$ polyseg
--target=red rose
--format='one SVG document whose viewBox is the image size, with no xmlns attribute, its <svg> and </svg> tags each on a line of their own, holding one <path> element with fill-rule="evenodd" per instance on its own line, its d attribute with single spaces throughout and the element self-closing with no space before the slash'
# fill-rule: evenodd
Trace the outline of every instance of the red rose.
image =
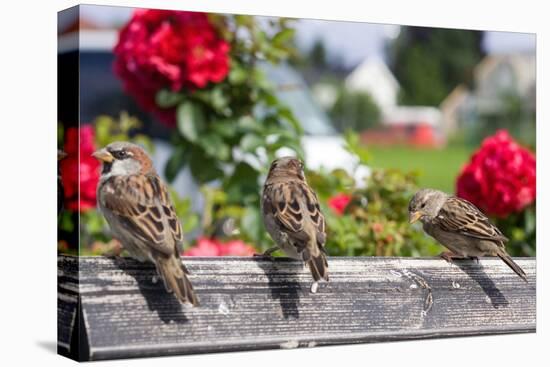
<svg viewBox="0 0 550 367">
<path fill-rule="evenodd" d="M 125 90 L 134 97 L 145 110 L 155 113 L 162 121 L 172 126 L 175 122 L 174 109 L 162 109 L 155 104 L 155 96 L 159 90 L 166 88 L 176 92 L 186 88 L 192 90 L 206 87 L 210 83 L 220 83 L 229 73 L 229 44 L 220 38 L 204 13 L 164 10 L 147 10 L 141 9 L 135 11 L 131 20 L 120 30 L 118 42 L 114 49 L 115 58 L 114 65 L 115 72 L 123 81 Z"/>
<path fill-rule="evenodd" d="M 197 240 L 197 244 L 194 247 L 190 248 L 183 253 L 184 256 L 220 256 L 219 243 L 215 240 L 203 237 L 201 237 Z"/>
<path fill-rule="evenodd" d="M 197 239 L 197 244 L 183 253 L 184 256 L 251 256 L 256 252 L 253 247 L 239 240 L 234 240 L 223 243 L 217 239 L 211 238 L 201 237 Z"/>
<path fill-rule="evenodd" d="M 479 150 L 474 153 L 469 163 L 464 166 L 456 182 L 457 195 L 472 202 L 486 213 L 500 217 L 504 217 L 512 213 L 520 212 L 527 206 L 534 202 L 536 195 L 536 159 L 533 153 L 517 144 L 505 130 L 500 130 L 494 135 L 485 139 Z"/>
<path fill-rule="evenodd" d="M 222 256 L 253 256 L 257 251 L 251 246 L 247 244 L 240 240 L 233 240 L 225 243 L 221 245 L 220 251 Z"/>
<path fill-rule="evenodd" d="M 341 193 L 331 197 L 328 201 L 328 206 L 338 215 L 343 215 L 345 210 L 345 209 L 351 200 L 351 196 L 346 194 Z"/>
<path fill-rule="evenodd" d="M 100 163 L 90 155 L 95 151 L 95 132 L 92 126 L 87 125 L 80 128 L 70 128 L 66 131 L 64 147 L 64 151 L 68 154 L 66 158 L 60 161 L 60 167 L 65 196 L 65 207 L 69 210 L 83 212 L 96 207 L 96 189 L 100 175 L 99 171 Z"/>
</svg>

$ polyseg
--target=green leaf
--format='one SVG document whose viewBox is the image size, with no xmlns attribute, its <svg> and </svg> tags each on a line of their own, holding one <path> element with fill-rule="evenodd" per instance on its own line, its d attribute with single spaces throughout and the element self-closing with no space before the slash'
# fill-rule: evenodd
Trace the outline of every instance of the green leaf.
<svg viewBox="0 0 550 367">
<path fill-rule="evenodd" d="M 344 134 L 344 138 L 346 143 L 344 148 L 349 152 L 355 155 L 359 158 L 361 164 L 367 164 L 371 159 L 371 155 L 369 151 L 361 144 L 359 137 L 357 133 L 351 130 L 346 130 Z"/>
<path fill-rule="evenodd" d="M 97 235 L 103 233 L 104 225 L 103 218 L 98 211 L 94 210 L 89 211 L 81 214 L 81 223 L 85 223 L 87 232 L 92 235 Z"/>
<path fill-rule="evenodd" d="M 237 122 L 234 120 L 216 120 L 218 121 L 213 121 L 211 125 L 212 130 L 221 136 L 225 138 L 230 138 L 235 136 L 237 132 L 238 126 Z"/>
<path fill-rule="evenodd" d="M 98 146 L 103 147 L 110 143 L 111 136 L 112 118 L 105 116 L 100 116 L 95 119 L 94 123 L 95 127 L 96 139 Z"/>
<path fill-rule="evenodd" d="M 199 136 L 204 129 L 205 125 L 204 116 L 202 110 L 199 106 L 188 101 L 178 105 L 177 110 L 177 121 L 178 129 L 182 135 L 190 141 L 195 142 L 198 140 Z"/>
<path fill-rule="evenodd" d="M 254 206 L 247 206 L 243 215 L 241 228 L 243 232 L 251 238 L 256 241 L 257 241 L 261 238 L 261 234 L 263 227 L 259 208 Z"/>
<path fill-rule="evenodd" d="M 296 30 L 289 28 L 285 29 L 284 29 L 279 32 L 273 37 L 272 42 L 275 46 L 279 46 L 285 43 L 293 38 Z"/>
<path fill-rule="evenodd" d="M 246 115 L 239 118 L 238 123 L 239 128 L 246 131 L 251 131 L 260 132 L 262 131 L 262 127 L 258 122 L 257 120 L 252 117 L 248 115 Z"/>
<path fill-rule="evenodd" d="M 221 111 L 227 107 L 228 103 L 228 101 L 226 95 L 222 89 L 222 88 L 217 87 L 212 90 L 211 97 L 211 101 L 212 105 L 217 111 Z"/>
<path fill-rule="evenodd" d="M 199 219 L 197 214 L 191 214 L 186 216 L 184 220 L 182 220 L 182 226 L 184 233 L 188 233 L 196 229 L 199 223 Z"/>
<path fill-rule="evenodd" d="M 208 156 L 214 157 L 220 160 L 225 161 L 229 159 L 231 151 L 229 146 L 223 142 L 221 136 L 214 134 L 210 134 L 206 135 L 202 135 L 198 143 L 204 150 Z"/>
<path fill-rule="evenodd" d="M 74 232 L 73 213 L 66 210 L 63 210 L 60 217 L 59 222 L 59 227 L 64 231 L 69 232 Z"/>
<path fill-rule="evenodd" d="M 529 235 L 534 233 L 536 229 L 536 214 L 534 208 L 535 207 L 530 207 L 525 210 L 525 232 Z"/>
<path fill-rule="evenodd" d="M 237 25 L 242 26 L 250 27 L 254 22 L 254 18 L 252 16 L 246 15 L 236 15 L 235 14 L 234 19 L 237 24 Z"/>
<path fill-rule="evenodd" d="M 155 149 L 155 145 L 154 144 L 148 136 L 143 134 L 136 134 L 132 139 L 133 142 L 146 148 L 146 150 L 150 153 L 154 153 Z"/>
<path fill-rule="evenodd" d="M 232 69 L 229 74 L 229 82 L 234 85 L 241 85 L 247 80 L 248 76 L 248 74 L 245 69 L 235 65 Z"/>
<path fill-rule="evenodd" d="M 191 152 L 190 161 L 189 165 L 193 176 L 200 183 L 207 183 L 224 177 L 224 172 L 219 166 L 219 162 L 214 158 L 208 156 L 204 150 L 198 146 L 194 146 Z"/>
<path fill-rule="evenodd" d="M 58 148 L 60 149 L 63 147 L 64 143 L 64 127 L 62 123 L 58 122 L 57 130 L 57 134 Z"/>
<path fill-rule="evenodd" d="M 292 127 L 300 134 L 301 134 L 303 133 L 303 129 L 300 123 L 296 118 L 293 113 L 289 108 L 285 107 L 282 107 L 278 109 L 278 114 L 282 117 L 284 118 L 291 123 Z"/>
<path fill-rule="evenodd" d="M 261 137 L 255 134 L 249 133 L 244 136 L 241 140 L 240 145 L 241 149 L 246 152 L 255 152 L 258 147 L 265 145 L 265 140 Z"/>
<path fill-rule="evenodd" d="M 258 182 L 259 172 L 254 168 L 245 162 L 239 162 L 235 168 L 232 175 L 230 175 L 223 185 L 227 194 L 228 202 L 240 204 L 257 202 L 259 199 L 259 189 Z"/>
<path fill-rule="evenodd" d="M 252 80 L 259 88 L 267 90 L 272 90 L 273 86 L 266 76 L 262 69 L 256 68 L 254 68 L 252 74 Z"/>
<path fill-rule="evenodd" d="M 180 170 L 184 168 L 188 161 L 188 154 L 187 149 L 181 146 L 176 146 L 171 156 L 165 165 L 164 174 L 167 180 L 171 182 L 175 179 Z"/>
<path fill-rule="evenodd" d="M 279 102 L 275 94 L 269 91 L 264 90 L 263 92 L 262 90 L 261 96 L 263 100 L 269 108 L 270 107 L 278 106 Z"/>
<path fill-rule="evenodd" d="M 267 41 L 267 36 L 265 31 L 258 27 L 259 28 L 254 28 L 252 32 L 253 40 L 259 47 L 262 51 L 266 48 L 271 46 L 270 45 Z"/>
<path fill-rule="evenodd" d="M 162 89 L 158 91 L 155 97 L 155 101 L 158 106 L 162 108 L 170 108 L 175 106 L 182 101 L 183 97 L 180 93 L 176 93 L 166 89 Z"/>
</svg>

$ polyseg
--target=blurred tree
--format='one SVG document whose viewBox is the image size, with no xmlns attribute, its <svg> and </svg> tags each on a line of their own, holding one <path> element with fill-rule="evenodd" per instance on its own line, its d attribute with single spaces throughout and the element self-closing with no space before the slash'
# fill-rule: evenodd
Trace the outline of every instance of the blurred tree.
<svg viewBox="0 0 550 367">
<path fill-rule="evenodd" d="M 311 63 L 314 67 L 318 69 L 322 69 L 326 68 L 327 64 L 327 54 L 325 46 L 321 38 L 317 38 L 314 43 L 309 53 L 309 58 Z"/>
<path fill-rule="evenodd" d="M 399 98 L 401 103 L 413 105 L 438 105 L 460 82 L 471 86 L 473 69 L 484 55 L 481 46 L 482 32 L 478 31 L 416 27 L 403 27 L 391 50 L 391 68 L 402 87 Z"/>
<path fill-rule="evenodd" d="M 304 53 L 295 52 L 287 61 L 300 72 L 308 85 L 312 86 L 320 82 L 337 85 L 353 70 L 353 66 L 346 64 L 341 54 L 330 48 L 322 38 L 316 38 L 312 45 Z M 296 44 L 294 48 L 299 48 Z"/>
<path fill-rule="evenodd" d="M 332 108 L 329 112 L 335 127 L 338 131 L 342 132 L 349 129 L 359 132 L 375 126 L 379 124 L 380 114 L 380 110 L 376 103 L 368 92 L 352 92 L 342 87 L 336 100 Z"/>
<path fill-rule="evenodd" d="M 468 136 L 468 143 L 474 145 L 480 144 L 484 138 L 495 133 L 498 129 L 507 129 L 521 144 L 529 146 L 534 151 L 536 143 L 536 120 L 535 111 L 527 108 L 527 103 L 521 96 L 514 92 L 513 91 L 503 92 L 498 96 L 496 107 L 488 111 L 478 111 L 476 118 L 476 123 L 466 129 Z"/>
</svg>

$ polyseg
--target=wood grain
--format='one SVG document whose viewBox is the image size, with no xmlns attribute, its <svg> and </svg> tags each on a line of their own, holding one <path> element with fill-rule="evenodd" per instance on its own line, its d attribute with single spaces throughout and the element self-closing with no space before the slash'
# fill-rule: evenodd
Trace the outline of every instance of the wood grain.
<svg viewBox="0 0 550 367">
<path fill-rule="evenodd" d="M 81 360 L 89 360 L 274 348 L 285 348 L 471 335 L 534 332 L 536 323 L 535 258 L 517 259 L 518 264 L 526 271 L 529 281 L 527 285 L 500 260 L 460 261 L 450 264 L 441 259 L 368 257 L 346 258 L 329 258 L 330 283 L 321 283 L 316 294 L 310 293 L 311 275 L 300 262 L 279 258 L 275 260 L 229 257 L 217 258 L 184 258 L 201 304 L 199 308 L 186 308 L 164 289 L 162 282 L 153 283 L 154 267 L 126 258 L 80 257 L 59 256 L 58 344 L 67 348 L 65 354 Z"/>
</svg>

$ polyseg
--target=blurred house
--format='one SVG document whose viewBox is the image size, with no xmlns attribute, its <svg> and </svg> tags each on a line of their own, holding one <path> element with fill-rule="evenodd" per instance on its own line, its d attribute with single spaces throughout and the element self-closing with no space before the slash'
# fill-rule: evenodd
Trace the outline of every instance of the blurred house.
<svg viewBox="0 0 550 367">
<path fill-rule="evenodd" d="M 464 125 L 473 124 L 482 120 L 499 120 L 509 107 L 508 104 L 514 101 L 518 104 L 522 115 L 534 115 L 536 106 L 536 58 L 534 54 L 487 55 L 474 69 L 474 83 L 473 90 L 469 90 L 463 85 L 458 85 L 440 105 L 443 120 L 442 124 L 446 133 L 453 133 Z"/>
<path fill-rule="evenodd" d="M 514 54 L 512 55 L 493 55 L 485 57 L 476 67 L 474 71 L 475 85 L 475 92 L 477 103 L 477 108 L 480 113 L 491 113 L 502 109 L 502 95 L 513 95 L 525 99 L 529 98 L 534 90 L 536 79 L 536 61 L 535 54 Z"/>
<path fill-rule="evenodd" d="M 404 106 L 398 105 L 398 97 L 400 86 L 397 80 L 384 61 L 378 58 L 367 58 L 352 71 L 345 81 L 345 85 L 350 91 L 365 92 L 369 93 L 381 111 L 381 127 L 369 129 L 362 134 L 362 141 L 367 144 L 384 145 L 391 145 L 400 144 L 427 147 L 437 147 L 445 143 L 445 138 L 441 130 L 441 114 L 438 108 L 425 106 Z"/>
<path fill-rule="evenodd" d="M 461 122 L 471 109 L 473 96 L 469 90 L 464 84 L 460 84 L 446 97 L 440 105 L 440 108 L 442 116 L 442 128 L 446 135 L 455 133 L 458 129 Z"/>
<path fill-rule="evenodd" d="M 371 58 L 366 59 L 353 70 L 348 76 L 345 81 L 345 86 L 349 91 L 365 92 L 369 93 L 383 114 L 388 110 L 394 108 L 397 104 L 397 98 L 400 86 L 397 80 L 384 61 L 378 58 Z"/>
<path fill-rule="evenodd" d="M 365 144 L 374 145 L 406 145 L 425 148 L 434 148 L 443 146 L 446 142 L 446 138 L 441 128 L 441 113 L 438 108 L 426 106 L 397 106 L 386 111 L 383 117 L 381 127 L 367 130 L 361 134 L 361 139 Z"/>
</svg>

